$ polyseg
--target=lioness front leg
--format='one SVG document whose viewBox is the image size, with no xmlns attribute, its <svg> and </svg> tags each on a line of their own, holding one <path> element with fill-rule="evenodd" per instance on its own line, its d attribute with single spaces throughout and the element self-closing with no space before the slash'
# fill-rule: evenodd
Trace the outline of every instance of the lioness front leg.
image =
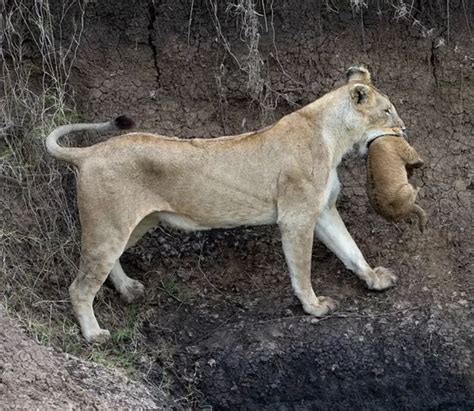
<svg viewBox="0 0 474 411">
<path fill-rule="evenodd" d="M 371 268 L 366 261 L 361 252 L 349 233 L 336 208 L 335 206 L 324 210 L 321 214 L 316 224 L 316 235 L 344 264 L 350 270 L 354 272 L 357 276 L 365 281 L 369 289 L 378 290 L 384 290 L 394 285 L 397 279 L 395 275 L 388 269 L 383 267 Z"/>
<path fill-rule="evenodd" d="M 281 232 L 283 249 L 290 273 L 292 286 L 295 294 L 300 301 L 306 313 L 320 317 L 323 316 L 336 309 L 337 305 L 336 301 L 328 297 L 317 297 L 314 292 L 311 282 L 311 262 L 314 226 L 314 218 L 308 218 L 306 222 L 303 218 L 298 221 L 279 221 L 279 225 Z"/>
</svg>

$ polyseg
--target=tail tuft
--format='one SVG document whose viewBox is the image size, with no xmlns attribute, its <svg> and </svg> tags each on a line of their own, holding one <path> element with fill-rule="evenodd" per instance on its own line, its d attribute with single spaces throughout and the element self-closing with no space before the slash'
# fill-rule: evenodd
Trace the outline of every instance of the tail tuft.
<svg viewBox="0 0 474 411">
<path fill-rule="evenodd" d="M 121 115 L 114 120 L 114 124 L 118 129 L 125 130 L 133 128 L 135 125 L 134 121 L 128 117 L 124 115 Z"/>
</svg>

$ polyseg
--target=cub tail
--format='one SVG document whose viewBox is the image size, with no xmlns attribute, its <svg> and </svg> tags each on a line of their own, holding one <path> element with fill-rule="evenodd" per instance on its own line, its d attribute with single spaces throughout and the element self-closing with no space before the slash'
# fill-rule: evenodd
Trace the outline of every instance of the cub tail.
<svg viewBox="0 0 474 411">
<path fill-rule="evenodd" d="M 427 221 L 427 217 L 426 213 L 421 207 L 416 204 L 415 203 L 413 212 L 417 215 L 418 219 L 418 224 L 420 232 L 422 232 L 423 233 L 426 227 Z"/>
</svg>

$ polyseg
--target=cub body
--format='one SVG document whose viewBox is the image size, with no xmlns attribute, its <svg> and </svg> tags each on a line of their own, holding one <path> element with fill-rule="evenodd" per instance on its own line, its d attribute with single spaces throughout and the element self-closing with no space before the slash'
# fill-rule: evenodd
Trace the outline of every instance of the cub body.
<svg viewBox="0 0 474 411">
<path fill-rule="evenodd" d="M 427 219 L 425 211 L 415 203 L 417 195 L 419 189 L 411 185 L 408 180 L 412 173 L 412 169 L 421 167 L 424 163 L 414 148 L 410 146 L 406 140 L 397 136 L 384 136 L 376 139 L 370 144 L 367 165 L 367 189 L 370 202 L 377 213 L 389 221 L 396 222 L 412 214 L 417 214 L 420 231 L 424 231 Z"/>
</svg>

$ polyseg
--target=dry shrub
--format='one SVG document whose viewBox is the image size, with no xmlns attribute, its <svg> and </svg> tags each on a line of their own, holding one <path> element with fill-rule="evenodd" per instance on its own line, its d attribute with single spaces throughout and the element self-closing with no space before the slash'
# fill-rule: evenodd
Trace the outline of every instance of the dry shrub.
<svg viewBox="0 0 474 411">
<path fill-rule="evenodd" d="M 257 15 L 255 2 L 252 0 L 240 0 L 236 3 L 229 3 L 226 12 L 232 12 L 240 22 L 241 32 L 241 40 L 246 43 L 248 47 L 248 54 L 245 59 L 244 64 L 244 70 L 247 74 L 247 89 L 252 100 L 259 100 L 263 91 L 264 81 L 262 77 L 262 71 L 263 61 L 259 51 L 259 43 L 260 39 L 259 26 L 259 20 Z"/>
<path fill-rule="evenodd" d="M 83 30 L 85 9 L 81 0 L 69 0 L 62 2 L 12 0 L 9 4 L 1 4 L 1 37 L 0 62 L 2 69 L 0 84 L 0 191 L 0 251 L 1 255 L 0 280 L 4 303 L 9 313 L 19 319 L 39 342 L 58 347 L 68 352 L 108 366 L 119 367 L 131 373 L 135 372 L 138 359 L 147 358 L 139 346 L 141 339 L 139 331 L 140 319 L 136 307 L 112 304 L 108 299 L 101 299 L 95 306 L 113 330 L 112 337 L 115 343 L 99 347 L 87 345 L 74 318 L 69 300 L 68 287 L 78 271 L 79 251 L 79 225 L 74 191 L 75 181 L 73 169 L 51 157 L 44 146 L 45 138 L 58 125 L 80 121 L 74 107 L 74 94 L 69 82 Z M 91 138 L 86 138 L 81 142 L 88 144 Z"/>
<path fill-rule="evenodd" d="M 76 120 L 69 80 L 83 29 L 84 10 L 79 1 L 73 0 L 62 2 L 59 10 L 52 11 L 48 0 L 31 2 L 15 0 L 1 4 L 1 37 L 0 62 L 2 69 L 0 96 L 1 135 L 0 148 L 1 211 L 0 246 L 2 261 L 0 272 L 4 293 L 4 300 L 8 310 L 16 313 L 21 320 L 29 325 L 41 340 L 48 342 L 54 335 L 53 329 L 69 332 L 77 332 L 69 315 L 61 315 L 69 306 L 66 293 L 72 275 L 76 270 L 76 260 L 78 253 L 78 227 L 75 209 L 69 201 L 65 187 L 71 183 L 71 172 L 52 158 L 46 151 L 44 145 L 45 136 L 58 125 Z"/>
<path fill-rule="evenodd" d="M 215 0 L 208 0 L 208 4 L 218 37 L 226 53 L 230 55 L 239 68 L 246 75 L 246 85 L 247 93 L 252 103 L 257 103 L 260 109 L 262 122 L 265 123 L 271 116 L 276 107 L 278 100 L 281 96 L 272 89 L 268 69 L 265 64 L 260 51 L 259 46 L 262 26 L 260 21 L 263 17 L 265 20 L 265 29 L 268 33 L 269 28 L 265 16 L 257 12 L 257 2 L 254 0 L 238 0 L 234 2 L 229 1 L 223 4 Z M 221 23 L 219 16 L 219 5 L 223 5 L 224 14 L 230 16 L 236 21 L 240 31 L 240 40 L 246 45 L 247 53 L 242 56 L 238 56 L 234 51 L 228 39 L 223 33 Z M 216 83 L 218 90 L 218 94 L 221 101 L 225 101 L 225 94 L 222 82 L 222 69 L 223 65 L 221 64 L 220 71 L 216 71 Z M 273 20 L 273 1 L 270 6 L 270 10 L 272 18 L 272 30 L 274 33 Z M 259 0 L 262 9 L 265 10 L 265 4 L 264 0 Z"/>
</svg>

